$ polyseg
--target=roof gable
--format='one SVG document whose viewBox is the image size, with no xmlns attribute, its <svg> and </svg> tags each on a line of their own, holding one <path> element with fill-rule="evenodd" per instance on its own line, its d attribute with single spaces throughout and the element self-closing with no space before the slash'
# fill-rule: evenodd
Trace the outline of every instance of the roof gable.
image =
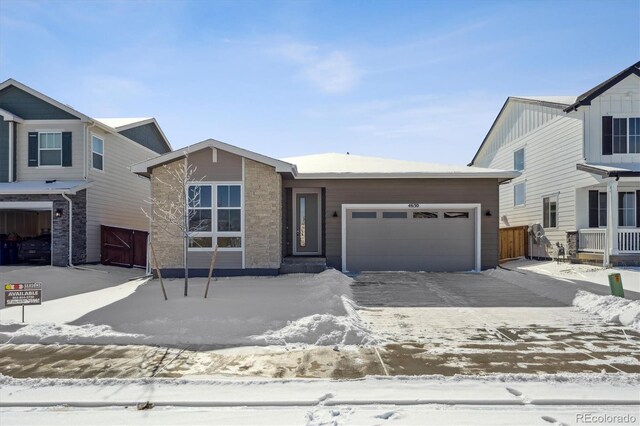
<svg viewBox="0 0 640 426">
<path fill-rule="evenodd" d="M 160 154 L 164 154 L 171 151 L 171 147 L 159 127 L 155 122 L 149 123 L 119 131 L 120 134 Z"/>
<path fill-rule="evenodd" d="M 577 110 L 580 106 L 586 105 L 590 105 L 592 100 L 619 83 L 630 75 L 635 75 L 640 77 L 640 61 L 639 61 L 605 81 L 579 96 L 575 102 L 563 110 L 568 113 L 573 110 Z"/>
<path fill-rule="evenodd" d="M 24 119 L 31 120 L 48 120 L 81 119 L 81 115 L 75 115 L 57 106 L 53 103 L 45 100 L 20 88 L 13 84 L 9 84 L 0 90 L 0 108 L 10 112 Z"/>
</svg>

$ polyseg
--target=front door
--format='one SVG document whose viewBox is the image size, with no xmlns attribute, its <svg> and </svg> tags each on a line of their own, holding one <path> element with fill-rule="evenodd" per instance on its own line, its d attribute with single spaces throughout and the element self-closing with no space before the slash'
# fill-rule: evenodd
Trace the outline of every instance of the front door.
<svg viewBox="0 0 640 426">
<path fill-rule="evenodd" d="M 293 217 L 294 223 L 294 240 L 293 255 L 317 255 L 321 254 L 321 230 L 320 189 L 293 189 L 293 195 L 295 208 Z"/>
</svg>

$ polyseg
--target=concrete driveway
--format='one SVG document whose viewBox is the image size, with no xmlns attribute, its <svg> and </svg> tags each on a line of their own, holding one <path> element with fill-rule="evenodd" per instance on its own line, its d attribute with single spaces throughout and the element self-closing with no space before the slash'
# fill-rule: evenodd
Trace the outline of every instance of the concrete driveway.
<svg viewBox="0 0 640 426">
<path fill-rule="evenodd" d="M 529 289 L 515 285 L 497 277 L 480 273 L 440 273 L 418 272 L 364 272 L 355 277 L 356 282 L 352 287 L 355 299 L 360 306 L 375 307 L 554 307 L 567 306 L 567 303 L 537 294 Z"/>
</svg>

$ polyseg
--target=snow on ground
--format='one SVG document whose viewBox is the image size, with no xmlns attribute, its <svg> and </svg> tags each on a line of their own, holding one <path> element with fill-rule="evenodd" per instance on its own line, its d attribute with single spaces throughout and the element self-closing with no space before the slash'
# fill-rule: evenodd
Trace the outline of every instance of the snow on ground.
<svg viewBox="0 0 640 426">
<path fill-rule="evenodd" d="M 539 261 L 517 260 L 503 264 L 507 267 L 527 270 L 565 280 L 577 280 L 590 282 L 609 287 L 608 274 L 617 273 L 621 274 L 623 286 L 625 290 L 640 292 L 640 267 L 623 267 L 605 268 L 597 266 L 582 264 L 560 263 L 553 261 Z"/>
<path fill-rule="evenodd" d="M 375 340 L 352 309 L 347 310 L 343 298 L 348 301 L 351 297 L 350 278 L 333 269 L 320 274 L 271 277 L 251 277 L 223 278 L 212 281 L 208 299 L 203 298 L 206 279 L 196 278 L 189 280 L 189 297 L 183 297 L 183 279 L 165 280 L 169 301 L 164 301 L 158 280 L 143 282 L 135 281 L 95 292 L 78 294 L 26 308 L 27 326 L 17 324 L 19 310 L 12 308 L 0 310 L 0 342 L 25 343 L 132 344 L 217 347 L 231 345 L 249 345 L 277 343 L 296 343 L 329 345 L 370 343 Z"/>
<path fill-rule="evenodd" d="M 573 302 L 574 305 L 583 311 L 599 315 L 607 321 L 631 327 L 640 332 L 640 301 L 634 300 L 630 300 L 614 296 L 602 296 L 584 291 L 578 291 Z"/>
<path fill-rule="evenodd" d="M 505 375 L 480 378 L 456 377 L 385 378 L 379 377 L 348 381 L 298 380 L 221 380 L 217 379 L 189 380 L 164 379 L 126 380 L 70 380 L 30 379 L 20 380 L 0 377 L 0 396 L 3 425 L 34 424 L 68 425 L 73 424 L 225 424 L 231 425 L 252 424 L 348 425 L 353 424 L 385 424 L 388 419 L 394 424 L 468 424 L 471 418 L 474 424 L 570 424 L 581 423 L 577 415 L 604 416 L 626 416 L 624 421 L 634 425 L 638 420 L 638 376 L 613 374 L 566 375 L 568 374 L 542 376 L 528 375 Z M 148 402 L 149 410 L 138 411 L 136 405 Z M 599 424 L 612 422 L 599 420 Z"/>
</svg>

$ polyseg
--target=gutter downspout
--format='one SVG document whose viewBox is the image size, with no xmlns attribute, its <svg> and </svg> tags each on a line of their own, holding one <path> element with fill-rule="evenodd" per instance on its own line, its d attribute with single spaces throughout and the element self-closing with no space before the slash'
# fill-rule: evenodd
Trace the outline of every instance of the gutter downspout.
<svg viewBox="0 0 640 426">
<path fill-rule="evenodd" d="M 63 191 L 61 194 L 63 198 L 64 198 L 68 201 L 69 209 L 69 226 L 68 259 L 69 267 L 74 267 L 72 260 L 72 249 L 73 243 L 72 245 L 73 239 L 72 229 L 73 222 L 72 217 L 73 209 L 72 205 L 72 201 Z"/>
</svg>

